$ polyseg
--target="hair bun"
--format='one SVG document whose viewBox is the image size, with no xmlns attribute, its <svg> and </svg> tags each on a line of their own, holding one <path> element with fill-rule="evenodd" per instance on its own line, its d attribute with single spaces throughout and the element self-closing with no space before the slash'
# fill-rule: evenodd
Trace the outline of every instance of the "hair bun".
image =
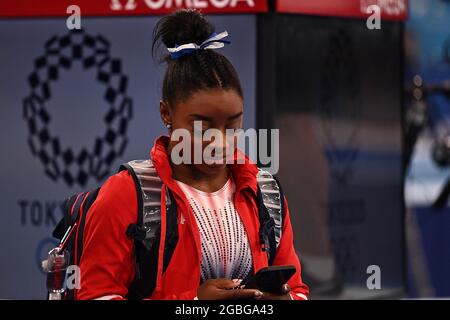
<svg viewBox="0 0 450 320">
<path fill-rule="evenodd" d="M 198 11 L 194 9 L 184 9 L 176 11 L 170 15 L 163 17 L 157 24 L 154 30 L 153 37 L 153 50 L 162 42 L 166 47 L 171 48 L 181 44 L 192 43 L 200 44 L 208 38 L 214 31 L 214 26 Z"/>
</svg>

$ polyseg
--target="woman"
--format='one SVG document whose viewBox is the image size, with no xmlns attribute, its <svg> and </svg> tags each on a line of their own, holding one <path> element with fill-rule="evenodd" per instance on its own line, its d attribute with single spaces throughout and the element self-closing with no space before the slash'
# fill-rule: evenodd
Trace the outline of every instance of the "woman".
<svg viewBox="0 0 450 320">
<path fill-rule="evenodd" d="M 179 239 L 166 270 L 158 270 L 155 290 L 149 299 L 307 299 L 308 289 L 302 282 L 300 274 L 300 264 L 293 245 L 293 237 L 288 210 L 284 220 L 281 238 L 273 265 L 294 265 L 297 271 L 279 295 L 245 288 L 229 290 L 238 286 L 241 279 L 268 265 L 267 253 L 262 250 L 258 234 L 259 224 L 256 197 L 258 168 L 246 159 L 245 163 L 228 164 L 224 161 L 174 164 L 172 155 L 177 142 L 167 136 L 157 138 L 151 152 L 151 159 L 158 175 L 162 182 L 172 194 L 178 208 L 179 219 L 178 230 Z M 171 52 L 164 58 L 168 65 L 163 82 L 160 110 L 161 117 L 171 136 L 178 130 L 183 129 L 195 137 L 194 129 L 201 132 L 213 128 L 219 130 L 225 137 L 221 142 L 225 145 L 223 154 L 213 153 L 214 158 L 224 158 L 230 148 L 225 133 L 226 129 L 238 129 L 242 127 L 243 107 L 243 93 L 236 71 L 227 58 L 215 49 L 225 42 L 221 36 L 215 36 L 213 27 L 199 12 L 191 10 L 180 10 L 162 19 L 155 28 L 153 48 L 162 42 Z M 134 183 L 128 171 L 123 171 L 106 180 L 86 220 L 83 255 L 80 262 L 81 286 L 77 293 L 77 299 L 125 299 L 135 274 L 133 240 L 126 236 L 127 227 L 136 221 L 137 203 Z M 202 46 L 198 46 L 209 39 L 218 40 Z M 194 149 L 198 141 L 194 138 L 190 146 Z M 201 121 L 200 129 L 194 125 L 194 121 Z M 202 151 L 207 145 L 200 141 Z M 161 193 L 165 196 L 166 188 L 162 188 Z"/>
</svg>

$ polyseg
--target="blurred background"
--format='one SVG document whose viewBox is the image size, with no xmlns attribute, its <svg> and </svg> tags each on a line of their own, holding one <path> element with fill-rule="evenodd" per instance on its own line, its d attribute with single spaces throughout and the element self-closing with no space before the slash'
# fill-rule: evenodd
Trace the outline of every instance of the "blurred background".
<svg viewBox="0 0 450 320">
<path fill-rule="evenodd" d="M 124 162 L 148 157 L 154 138 L 165 132 L 158 110 L 164 66 L 153 60 L 151 53 L 152 31 L 160 16 L 182 7 L 198 7 L 215 23 L 217 32 L 228 30 L 232 44 L 222 49 L 239 73 L 245 93 L 245 128 L 280 129 L 280 167 L 278 175 L 289 203 L 295 238 L 294 243 L 303 265 L 303 275 L 314 299 L 392 299 L 450 297 L 450 211 L 449 207 L 450 177 L 450 1 L 442 0 L 185 0 L 71 0 L 1 0 L 0 5 L 0 145 L 2 152 L 0 171 L 0 299 L 46 299 L 45 276 L 39 265 L 56 242 L 50 234 L 62 214 L 62 202 L 69 195 L 98 186 Z M 77 4 L 81 10 L 81 30 L 70 30 L 66 23 L 72 12 L 66 9 Z M 373 29 L 367 19 L 374 14 L 366 9 L 372 4 L 380 8 L 380 28 Z M 380 286 L 372 287 L 376 275 Z"/>
</svg>

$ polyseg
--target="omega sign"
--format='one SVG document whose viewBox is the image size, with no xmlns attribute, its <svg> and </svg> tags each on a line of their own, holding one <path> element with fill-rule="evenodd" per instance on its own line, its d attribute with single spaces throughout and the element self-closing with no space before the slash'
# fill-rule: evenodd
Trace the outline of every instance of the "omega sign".
<svg viewBox="0 0 450 320">
<path fill-rule="evenodd" d="M 362 13 L 366 13 L 369 6 L 376 5 L 381 8 L 381 12 L 391 16 L 401 16 L 407 14 L 407 5 L 406 0 L 360 0 L 361 10 Z"/>
<path fill-rule="evenodd" d="M 255 0 L 144 0 L 143 3 L 151 10 L 157 10 L 179 8 L 212 9 L 210 8 L 221 9 L 230 7 L 232 8 L 236 7 L 240 3 L 244 4 L 251 8 L 255 7 Z M 111 10 L 132 10 L 136 9 L 138 5 L 137 0 L 111 0 Z"/>
</svg>

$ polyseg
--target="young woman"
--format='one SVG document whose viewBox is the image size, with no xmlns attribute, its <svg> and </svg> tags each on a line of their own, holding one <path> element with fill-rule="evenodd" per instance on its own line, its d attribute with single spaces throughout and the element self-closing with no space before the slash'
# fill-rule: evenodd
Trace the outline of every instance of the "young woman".
<svg viewBox="0 0 450 320">
<path fill-rule="evenodd" d="M 171 153 L 177 142 L 169 138 L 178 129 L 185 129 L 194 136 L 194 121 L 201 121 L 201 131 L 213 128 L 218 129 L 225 136 L 226 129 L 238 129 L 242 127 L 243 107 L 243 93 L 237 73 L 227 58 L 215 49 L 214 44 L 208 48 L 200 45 L 215 35 L 214 28 L 199 12 L 191 10 L 181 10 L 161 19 L 155 29 L 153 48 L 157 47 L 160 42 L 172 50 L 164 58 L 168 64 L 163 83 L 160 110 L 162 120 L 170 135 L 157 138 L 150 154 L 153 165 L 164 186 L 161 190 L 161 200 L 166 198 L 167 189 L 171 192 L 178 209 L 178 240 L 169 264 L 163 273 L 159 264 L 155 289 L 150 299 L 307 299 L 308 289 L 301 279 L 301 267 L 293 245 L 293 234 L 286 202 L 286 214 L 282 228 L 282 235 L 273 265 L 294 265 L 297 271 L 278 295 L 245 288 L 230 290 L 238 285 L 240 280 L 268 265 L 267 253 L 260 248 L 258 209 L 256 200 L 258 168 L 247 159 L 244 163 L 190 163 L 173 164 Z M 81 285 L 76 295 L 76 299 L 125 299 L 135 275 L 135 266 L 133 240 L 126 236 L 127 227 L 136 221 L 138 204 L 133 179 L 126 170 L 108 178 L 103 186 L 87 217 L 84 233 L 84 248 L 80 263 Z M 161 216 L 166 213 L 161 207 Z M 202 143 L 200 148 L 205 148 L 206 144 Z"/>
</svg>

